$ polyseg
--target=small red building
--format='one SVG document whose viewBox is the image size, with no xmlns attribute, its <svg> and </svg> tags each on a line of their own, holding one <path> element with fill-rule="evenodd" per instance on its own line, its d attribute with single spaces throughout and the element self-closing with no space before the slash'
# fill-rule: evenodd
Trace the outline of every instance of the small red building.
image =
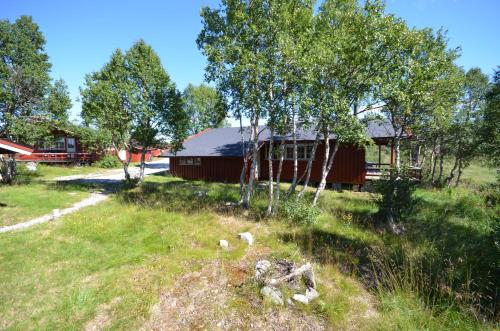
<svg viewBox="0 0 500 331">
<path fill-rule="evenodd" d="M 69 131 L 58 129 L 53 131 L 54 139 L 46 143 L 36 144 L 33 148 L 33 153 L 30 155 L 22 155 L 17 159 L 20 161 L 30 161 L 46 163 L 69 163 L 90 164 L 98 159 L 98 154 L 86 152 L 79 140 L 79 138 Z"/>
<path fill-rule="evenodd" d="M 170 158 L 170 170 L 173 175 L 188 179 L 200 179 L 209 181 L 238 182 L 243 166 L 242 148 L 240 128 L 218 128 L 205 130 L 187 139 L 183 144 L 184 149 L 174 154 L 166 152 L 163 156 Z M 342 145 L 336 155 L 332 169 L 327 178 L 327 183 L 348 184 L 364 184 L 367 176 L 367 164 L 365 160 L 365 149 L 347 145 Z M 316 134 L 311 130 L 300 130 L 297 134 L 298 148 L 298 171 L 299 177 L 304 173 Z M 374 140 L 377 145 L 388 145 L 394 135 L 394 130 L 388 121 L 370 121 L 367 127 L 367 135 Z M 259 136 L 259 143 L 260 149 L 257 173 L 260 180 L 268 179 L 268 167 L 267 152 L 269 145 L 269 130 L 262 126 Z M 277 148 L 281 139 L 285 139 L 285 157 L 281 175 L 282 181 L 289 181 L 293 179 L 293 148 L 291 136 L 274 138 Z M 318 146 L 312 165 L 311 182 L 320 182 L 321 168 L 324 155 L 324 143 L 321 142 Z M 276 174 L 278 168 L 279 160 L 273 160 L 273 173 Z M 335 135 L 331 135 L 331 144 L 335 143 Z M 243 133 L 248 138 L 248 132 Z M 371 168 L 375 164 L 370 164 Z"/>
</svg>

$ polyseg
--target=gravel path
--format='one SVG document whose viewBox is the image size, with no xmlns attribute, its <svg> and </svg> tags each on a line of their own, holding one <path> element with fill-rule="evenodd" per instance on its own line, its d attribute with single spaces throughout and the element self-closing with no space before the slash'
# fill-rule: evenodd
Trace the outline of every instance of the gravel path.
<svg viewBox="0 0 500 331">
<path fill-rule="evenodd" d="M 29 221 L 8 226 L 0 227 L 0 233 L 13 231 L 30 227 L 34 225 L 43 223 L 54 220 L 64 215 L 72 213 L 77 211 L 82 208 L 89 206 L 95 205 L 107 199 L 107 195 L 99 192 L 100 193 L 93 193 L 87 198 L 74 204 L 74 205 L 68 208 L 60 210 L 56 208 L 51 214 L 47 214 L 36 218 Z"/>
<path fill-rule="evenodd" d="M 87 182 L 102 183 L 106 184 L 107 183 L 118 182 L 125 179 L 123 169 L 117 169 L 104 174 L 100 173 L 82 175 L 78 175 L 57 177 L 53 180 L 60 181 L 78 181 Z M 145 171 L 145 175 L 149 175 L 164 172 L 169 171 L 169 162 L 167 158 L 163 160 L 155 161 L 146 163 Z M 138 177 L 140 170 L 138 166 L 129 167 L 129 172 L 132 177 Z"/>
<path fill-rule="evenodd" d="M 96 192 L 98 193 L 93 193 L 87 198 L 79 202 L 68 208 L 60 210 L 56 208 L 51 214 L 47 214 L 25 222 L 8 226 L 0 227 L 0 233 L 13 231 L 27 228 L 37 224 L 39 224 L 54 220 L 64 215 L 75 212 L 84 207 L 95 205 L 107 199 L 109 192 Z M 123 169 L 105 174 L 97 174 L 81 175 L 58 177 L 54 180 L 63 182 L 74 181 L 89 183 L 104 184 L 104 185 L 117 183 L 124 179 Z M 167 171 L 169 170 L 169 161 L 161 160 L 160 161 L 150 162 L 146 164 L 145 175 L 150 175 Z M 139 167 L 132 167 L 130 170 L 131 177 L 139 177 Z"/>
</svg>

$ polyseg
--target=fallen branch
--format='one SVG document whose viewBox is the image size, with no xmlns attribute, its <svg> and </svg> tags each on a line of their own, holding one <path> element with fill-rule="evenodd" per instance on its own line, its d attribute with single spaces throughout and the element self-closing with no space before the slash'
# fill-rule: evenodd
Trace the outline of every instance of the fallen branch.
<svg viewBox="0 0 500 331">
<path fill-rule="evenodd" d="M 306 285 L 313 288 L 316 286 L 314 278 L 314 274 L 310 263 L 308 263 L 296 269 L 289 274 L 279 278 L 275 279 L 271 279 L 267 282 L 265 282 L 269 285 L 273 285 L 274 286 L 281 283 L 286 282 L 292 279 L 303 275 L 306 281 Z"/>
</svg>

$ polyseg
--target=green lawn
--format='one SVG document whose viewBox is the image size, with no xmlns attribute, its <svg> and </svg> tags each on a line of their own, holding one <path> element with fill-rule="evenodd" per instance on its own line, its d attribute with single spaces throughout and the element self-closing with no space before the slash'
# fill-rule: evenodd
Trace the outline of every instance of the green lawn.
<svg viewBox="0 0 500 331">
<path fill-rule="evenodd" d="M 109 171 L 110 170 L 101 169 L 94 167 L 72 167 L 40 165 L 35 173 L 30 173 L 21 165 L 19 168 L 19 174 L 16 183 L 12 185 L 0 185 L 0 226 L 10 225 L 25 221 L 35 217 L 49 213 L 54 209 L 61 209 L 66 208 L 88 196 L 92 187 L 73 184 L 59 184 L 53 181 L 54 177 L 84 174 Z"/>
<path fill-rule="evenodd" d="M 203 293 L 203 285 L 212 289 L 193 312 L 181 304 L 174 309 L 196 316 L 195 322 L 183 328 L 218 329 L 218 318 L 231 318 L 241 324 L 231 325 L 238 330 L 251 324 L 257 325 L 280 315 L 283 328 L 301 329 L 302 322 L 316 319 L 336 329 L 409 330 L 491 330 L 494 325 L 478 323 L 469 309 L 492 304 L 485 298 L 497 283 L 494 266 L 499 256 L 492 231 L 499 208 L 489 203 L 483 193 L 464 188 L 447 190 L 417 189 L 415 212 L 405 221 L 406 233 L 398 237 L 375 227 L 377 207 L 370 193 L 326 191 L 321 200 L 321 214 L 317 224 L 309 228 L 289 225 L 281 218 L 256 222 L 265 208 L 265 190 L 257 190 L 254 206 L 248 213 L 228 208 L 224 203 L 238 200 L 238 187 L 234 185 L 186 181 L 158 175 L 149 177 L 141 188 L 122 192 L 99 205 L 28 230 L 0 235 L 0 329 L 80 329 L 98 323 L 109 329 L 136 329 L 148 324 L 157 311 L 162 298 L 176 297 L 181 300 L 189 288 L 195 297 Z M 289 258 L 297 262 L 313 261 L 319 284 L 320 299 L 307 307 L 279 308 L 262 302 L 252 277 L 255 260 L 262 258 Z M 256 237 L 256 244 L 250 249 L 235 237 L 241 231 L 251 231 Z M 217 244 L 220 239 L 228 239 L 232 248 L 228 251 L 221 250 Z M 230 278 L 223 288 L 212 284 L 222 277 Z M 184 291 L 179 277 L 192 282 Z M 211 267 L 220 275 L 212 279 L 208 271 Z M 178 324 L 167 324 L 170 329 Z"/>
<path fill-rule="evenodd" d="M 95 166 L 68 166 L 50 165 L 38 164 L 38 171 L 42 179 L 53 179 L 57 177 L 79 175 L 85 175 L 97 173 L 105 173 L 115 170 L 113 169 L 107 169 L 99 168 Z"/>
</svg>

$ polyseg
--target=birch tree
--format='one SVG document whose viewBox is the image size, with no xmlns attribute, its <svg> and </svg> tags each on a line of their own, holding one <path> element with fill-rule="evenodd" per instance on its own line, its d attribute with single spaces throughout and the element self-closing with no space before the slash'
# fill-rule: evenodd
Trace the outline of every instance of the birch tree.
<svg viewBox="0 0 500 331">
<path fill-rule="evenodd" d="M 233 105 L 233 111 L 237 111 L 239 116 L 244 116 L 250 120 L 249 140 L 251 160 L 248 183 L 242 199 L 243 208 L 248 208 L 251 200 L 256 173 L 259 151 L 259 126 L 267 111 L 265 106 L 269 89 L 266 83 L 266 76 L 267 72 L 265 48 L 266 44 L 264 36 L 270 14 L 269 6 L 265 0 L 250 1 L 236 0 L 223 0 L 220 9 L 212 9 L 204 7 L 201 14 L 204 26 L 197 40 L 198 46 L 208 58 L 208 64 L 206 70 L 207 80 L 216 82 L 218 88 Z"/>
<path fill-rule="evenodd" d="M 480 126 L 489 84 L 488 77 L 478 68 L 472 68 L 466 72 L 463 87 L 463 97 L 453 116 L 450 134 L 452 153 L 454 160 L 452 168 L 446 179 L 447 186 L 451 186 L 453 180 L 456 178 L 455 185 L 458 186 L 464 169 L 478 152 L 480 143 L 478 134 Z"/>
<path fill-rule="evenodd" d="M 175 151 L 181 148 L 182 142 L 187 135 L 189 124 L 189 120 L 182 104 L 181 95 L 162 65 L 160 59 L 151 46 L 147 45 L 143 40 L 139 40 L 125 53 L 124 62 L 126 75 L 132 98 L 131 109 L 133 129 L 132 136 L 142 147 L 141 156 L 139 181 L 144 182 L 145 158 L 148 148 L 163 140 L 168 140 L 172 150 Z"/>
<path fill-rule="evenodd" d="M 387 58 L 387 49 L 383 45 L 394 17 L 384 15 L 384 8 L 377 2 L 367 1 L 363 6 L 359 6 L 357 1 L 327 0 L 322 5 L 317 16 L 315 25 L 314 64 L 314 77 L 316 77 L 311 90 L 314 105 L 318 113 L 318 129 L 321 133 L 324 147 L 324 152 L 321 168 L 321 178 L 314 196 L 313 204 L 315 206 L 321 193 L 325 188 L 327 177 L 331 172 L 339 146 L 343 144 L 364 145 L 367 141 L 363 126 L 351 110 L 354 104 L 373 91 L 376 84 L 380 83 Z M 334 146 L 330 146 L 330 139 L 334 139 Z"/>
<path fill-rule="evenodd" d="M 131 86 L 127 78 L 127 74 L 124 64 L 124 55 L 122 51 L 118 49 L 113 52 L 109 62 L 105 64 L 101 70 L 87 75 L 85 79 L 85 83 L 84 87 L 80 89 L 82 100 L 82 111 L 81 115 L 85 123 L 103 132 L 107 132 L 111 139 L 111 144 L 116 152 L 123 150 L 129 151 L 129 157 L 121 160 L 126 181 L 130 179 L 130 174 L 128 169 L 132 150 L 131 142 L 133 123 L 132 104 L 134 104 Z"/>
<path fill-rule="evenodd" d="M 396 170 L 399 174 L 401 167 L 401 139 L 410 132 L 413 128 L 417 129 L 424 118 L 430 114 L 433 110 L 421 105 L 428 105 L 432 97 L 432 92 L 436 83 L 446 70 L 450 67 L 457 56 L 457 50 L 448 50 L 445 36 L 442 31 L 435 32 L 430 29 L 419 30 L 409 29 L 404 23 L 399 23 L 393 26 L 394 41 L 386 45 L 390 50 L 386 71 L 386 81 L 380 85 L 379 96 L 384 105 L 382 110 L 395 128 L 394 141 Z"/>
</svg>

